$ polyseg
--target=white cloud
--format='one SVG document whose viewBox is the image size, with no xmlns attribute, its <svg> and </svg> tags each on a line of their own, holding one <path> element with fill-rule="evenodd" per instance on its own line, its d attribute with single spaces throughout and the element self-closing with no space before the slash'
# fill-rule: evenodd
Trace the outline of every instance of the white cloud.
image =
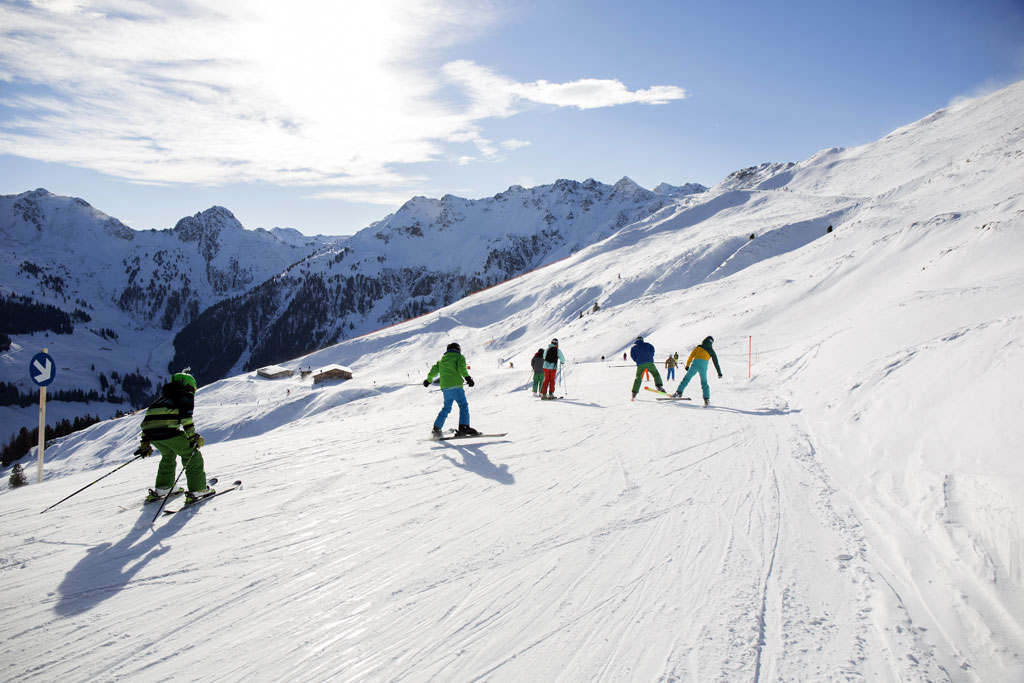
<svg viewBox="0 0 1024 683">
<path fill-rule="evenodd" d="M 583 79 L 566 83 L 553 83 L 543 80 L 527 83 L 520 83 L 496 73 L 492 70 L 468 60 L 458 60 L 445 65 L 444 70 L 449 79 L 463 86 L 471 97 L 474 115 L 480 118 L 494 116 L 504 117 L 513 115 L 524 102 L 587 109 L 637 103 L 648 104 L 663 104 L 686 97 L 685 89 L 674 86 L 657 86 L 644 90 L 630 91 L 621 81 L 606 79 Z"/>
<path fill-rule="evenodd" d="M 433 70 L 443 49 L 488 27 L 498 17 L 490 4 L 439 0 L 376 0 L 371 3 L 342 3 L 308 0 L 223 0 L 217 3 L 128 0 L 35 0 L 30 4 L 0 4 L 0 103 L 11 111 L 0 124 L 0 153 L 81 166 L 137 182 L 219 184 L 244 180 L 340 188 L 315 196 L 377 197 L 385 204 L 423 181 L 395 171 L 403 165 L 443 159 L 448 146 L 471 143 L 482 158 L 496 160 L 500 149 L 515 150 L 530 143 L 514 139 L 495 144 L 485 136 L 481 123 L 487 118 L 512 116 L 528 102 L 583 109 L 634 103 L 657 104 L 686 96 L 681 89 L 666 85 L 633 92 L 616 80 L 585 79 L 568 83 L 518 83 L 470 61 L 457 61 Z M 440 97 L 441 90 L 454 84 L 462 89 L 469 103 L 460 107 Z"/>
<path fill-rule="evenodd" d="M 362 203 L 388 206 L 398 208 L 411 198 L 408 191 L 396 191 L 392 192 L 368 190 L 327 190 L 329 191 L 315 192 L 306 197 L 313 199 L 324 199 L 341 200 L 356 203 Z"/>
<path fill-rule="evenodd" d="M 515 150 L 532 145 L 530 141 L 526 141 L 514 139 L 509 139 L 501 142 L 500 145 L 503 148 L 509 150 Z"/>
</svg>

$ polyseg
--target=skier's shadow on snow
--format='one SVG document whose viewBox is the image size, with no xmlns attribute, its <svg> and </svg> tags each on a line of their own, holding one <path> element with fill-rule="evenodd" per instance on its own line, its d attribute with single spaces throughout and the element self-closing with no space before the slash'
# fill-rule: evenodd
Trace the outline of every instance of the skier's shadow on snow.
<svg viewBox="0 0 1024 683">
<path fill-rule="evenodd" d="M 482 477 L 494 480 L 505 485 L 513 485 L 515 481 L 514 477 L 509 470 L 506 464 L 496 465 L 489 460 L 487 456 L 478 446 L 459 446 L 452 444 L 444 444 L 448 447 L 458 450 L 463 459 L 461 463 L 446 454 L 442 454 L 443 457 L 457 467 L 474 473 Z"/>
<path fill-rule="evenodd" d="M 572 399 L 567 397 L 564 397 L 558 402 L 585 407 L 602 408 L 608 407 L 597 403 L 584 401 L 576 399 Z"/>
<path fill-rule="evenodd" d="M 61 616 L 70 616 L 86 612 L 129 586 L 135 575 L 154 559 L 171 550 L 171 546 L 162 544 L 180 530 L 187 520 L 188 515 L 174 515 L 154 530 L 150 525 L 155 510 L 147 505 L 124 539 L 114 543 L 104 543 L 90 548 L 82 559 L 67 573 L 57 590 L 60 597 L 54 608 L 54 612 Z"/>
</svg>

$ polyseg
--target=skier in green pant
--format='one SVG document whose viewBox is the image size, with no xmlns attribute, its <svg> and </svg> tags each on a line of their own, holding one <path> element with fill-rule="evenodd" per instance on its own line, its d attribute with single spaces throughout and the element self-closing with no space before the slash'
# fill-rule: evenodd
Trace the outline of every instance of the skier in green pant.
<svg viewBox="0 0 1024 683">
<path fill-rule="evenodd" d="M 537 397 L 540 396 L 539 390 L 544 379 L 544 349 L 538 349 L 537 353 L 531 358 L 531 366 L 533 373 L 533 396 Z"/>
<path fill-rule="evenodd" d="M 154 445 L 161 452 L 161 458 L 154 486 L 149 492 L 146 503 L 166 497 L 174 484 L 177 460 L 180 456 L 185 469 L 188 488 L 186 495 L 189 500 L 214 493 L 207 483 L 203 458 L 199 449 L 204 443 L 204 439 L 196 432 L 193 424 L 194 396 L 197 383 L 187 370 L 173 375 L 170 382 L 162 386 L 161 395 L 147 410 L 142 423 L 142 442 L 136 453 L 145 456 L 152 454 Z"/>
<path fill-rule="evenodd" d="M 646 370 L 653 376 L 657 390 L 664 393 L 661 377 L 654 363 L 655 349 L 653 345 L 644 341 L 643 336 L 638 336 L 635 341 L 630 351 L 630 355 L 637 365 L 636 377 L 632 387 L 632 398 L 635 399 L 641 385 L 643 375 Z"/>
</svg>

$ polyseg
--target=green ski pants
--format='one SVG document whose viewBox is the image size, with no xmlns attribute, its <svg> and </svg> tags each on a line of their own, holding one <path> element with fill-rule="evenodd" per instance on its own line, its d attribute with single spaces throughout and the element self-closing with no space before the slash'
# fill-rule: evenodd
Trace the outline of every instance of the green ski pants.
<svg viewBox="0 0 1024 683">
<path fill-rule="evenodd" d="M 544 379 L 544 375 L 543 372 L 535 372 L 533 375 L 533 393 L 538 393 L 541 385 Z"/>
<path fill-rule="evenodd" d="M 636 377 L 632 387 L 632 392 L 634 395 L 639 391 L 642 381 L 644 370 L 649 371 L 654 379 L 656 387 L 662 387 L 662 379 L 656 367 L 653 362 L 649 363 L 639 364 L 637 367 Z"/>
<path fill-rule="evenodd" d="M 198 449 L 193 449 L 187 437 L 183 434 L 168 439 L 151 442 L 161 452 L 161 459 L 158 468 L 155 484 L 155 488 L 169 488 L 174 484 L 177 462 L 179 456 L 185 466 L 188 491 L 198 491 L 206 488 L 207 484 L 203 457 Z"/>
</svg>

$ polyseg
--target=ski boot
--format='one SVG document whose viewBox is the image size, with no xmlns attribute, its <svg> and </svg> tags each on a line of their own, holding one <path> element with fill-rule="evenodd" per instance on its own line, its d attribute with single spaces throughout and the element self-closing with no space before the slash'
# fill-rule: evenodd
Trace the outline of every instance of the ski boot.
<svg viewBox="0 0 1024 683">
<path fill-rule="evenodd" d="M 705 407 L 709 407 L 710 405 L 710 399 L 706 397 L 705 399 L 704 397 L 704 405 Z"/>
<path fill-rule="evenodd" d="M 436 425 L 431 428 L 431 435 L 436 438 L 439 438 L 443 436 L 443 431 Z"/>
<path fill-rule="evenodd" d="M 204 487 L 206 488 L 196 491 L 187 491 L 185 494 L 185 505 L 189 505 L 194 503 L 201 499 L 215 494 L 216 490 L 208 486 Z"/>
<path fill-rule="evenodd" d="M 473 436 L 481 434 L 479 431 L 474 429 L 468 425 L 460 424 L 458 427 L 456 434 L 458 436 Z"/>
<path fill-rule="evenodd" d="M 658 392 L 665 394 L 667 394 L 667 393 L 662 385 L 656 385 L 656 388 Z"/>
<path fill-rule="evenodd" d="M 149 503 L 161 500 L 171 492 L 171 487 L 166 488 L 150 488 L 146 497 L 144 503 Z M 179 487 L 174 493 L 179 494 L 184 492 L 183 487 Z"/>
<path fill-rule="evenodd" d="M 680 391 L 676 391 L 670 396 L 673 398 L 681 398 L 682 396 L 681 392 Z"/>
</svg>

